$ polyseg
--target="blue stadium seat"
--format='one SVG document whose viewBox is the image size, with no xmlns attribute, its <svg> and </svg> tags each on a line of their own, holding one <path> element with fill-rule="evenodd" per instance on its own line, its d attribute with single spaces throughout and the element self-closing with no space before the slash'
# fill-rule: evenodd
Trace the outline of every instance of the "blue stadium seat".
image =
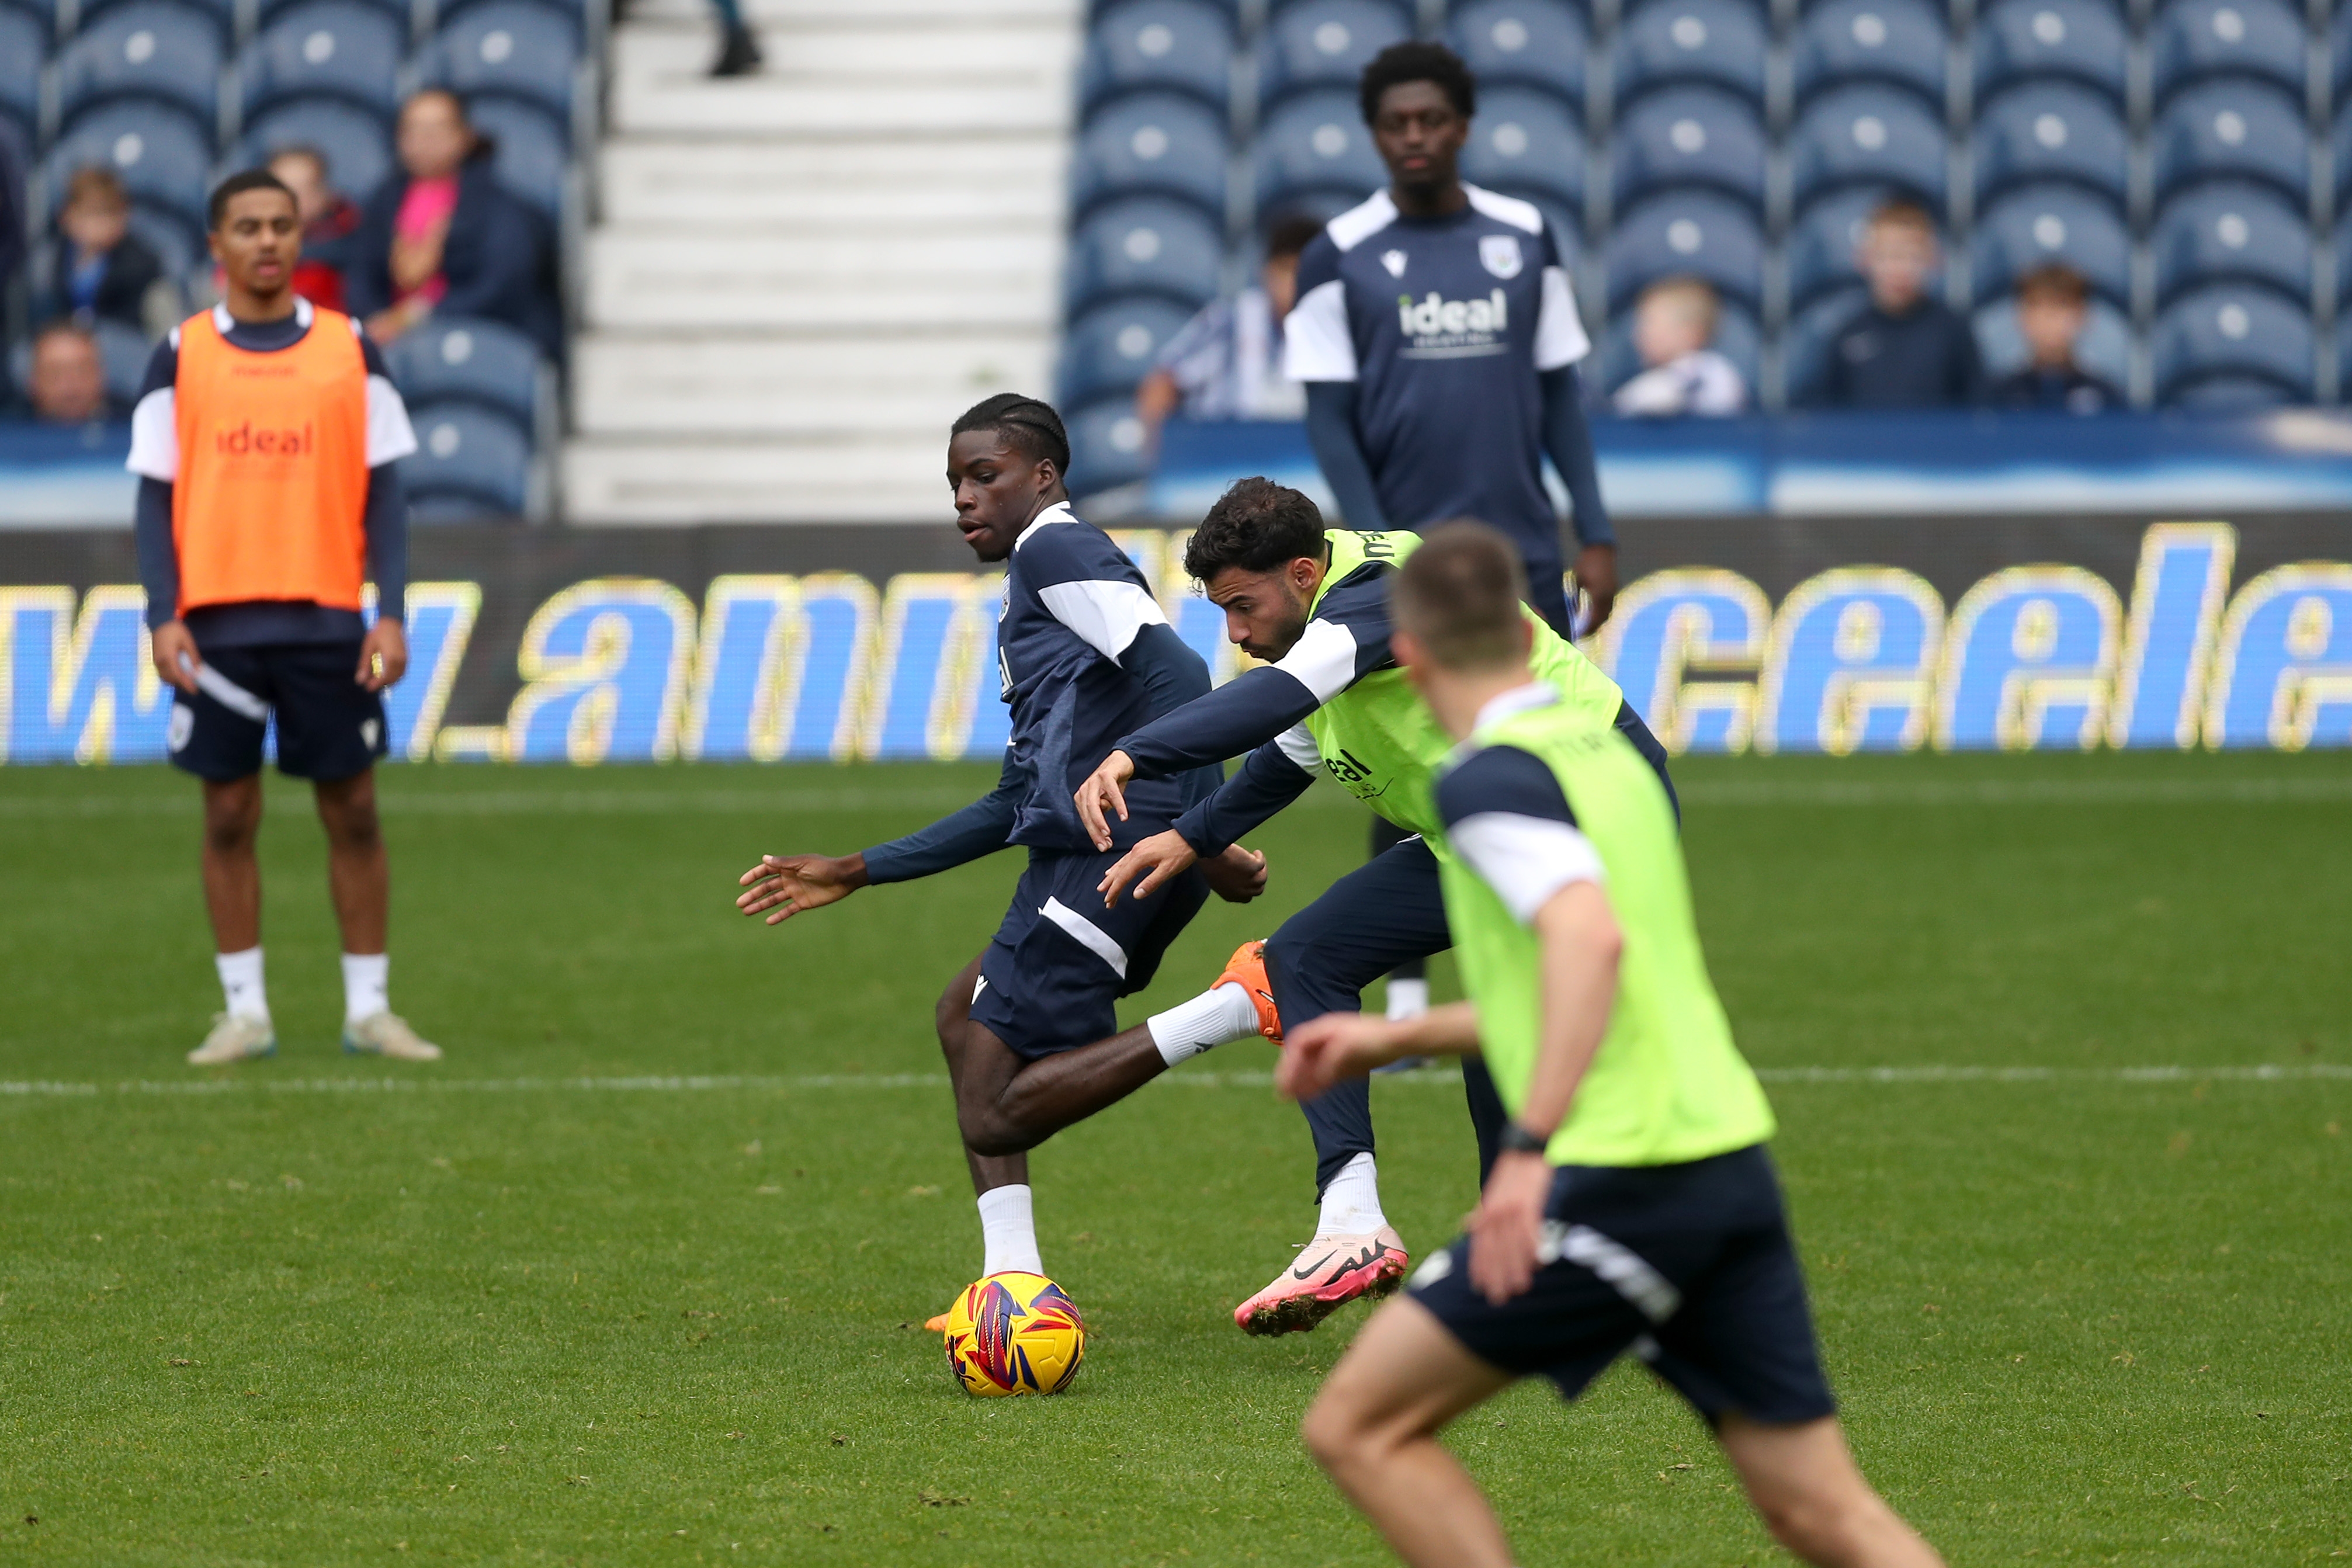
<svg viewBox="0 0 2352 1568">
<path fill-rule="evenodd" d="M 1540 193 L 1570 208 L 1581 207 L 1588 155 L 1581 129 L 1562 100 L 1526 87 L 1503 87 L 1483 91 L 1461 163 L 1461 174 L 1475 184 L 1524 196 Z"/>
<path fill-rule="evenodd" d="M 1920 0 L 1826 0 L 1805 14 L 1792 44 L 1794 91 L 1799 103 L 1844 82 L 1864 79 L 1893 83 L 1920 94 L 1931 110 L 1940 116 L 1945 101 L 1948 31 L 1941 12 Z"/>
<path fill-rule="evenodd" d="M 1596 347 L 1595 362 L 1588 373 L 1587 385 L 1595 394 L 1612 395 L 1643 368 L 1633 341 L 1634 313 L 1630 310 L 1616 312 Z M 1738 303 L 1721 302 L 1712 347 L 1736 365 L 1747 385 L 1750 407 L 1755 405 L 1761 363 L 1761 334 L 1754 317 Z"/>
<path fill-rule="evenodd" d="M 2336 185 L 2336 207 L 2340 212 L 2352 206 L 2347 201 L 2347 193 L 2352 193 L 2352 106 L 2337 113 L 2332 139 L 2334 152 L 2333 163 Z M 2345 15 L 2352 15 L 2352 6 L 2347 6 Z"/>
<path fill-rule="evenodd" d="M 1106 395 L 1131 394 L 1149 371 L 1160 350 L 1192 319 L 1192 310 L 1169 301 L 1146 297 L 1116 300 L 1087 312 L 1070 325 L 1064 339 L 1061 370 L 1061 395 L 1064 405 L 1075 405 Z"/>
<path fill-rule="evenodd" d="M 1783 243 L 1790 305 L 1798 308 L 1824 294 L 1858 286 L 1862 282 L 1854 258 L 1870 216 L 1882 204 L 1899 194 L 1888 188 L 1862 186 L 1836 192 L 1811 204 L 1791 226 Z"/>
<path fill-rule="evenodd" d="M 389 123 L 375 112 L 340 98 L 288 100 L 248 120 L 235 160 L 243 167 L 262 163 L 280 149 L 305 145 L 318 151 L 326 160 L 331 185 L 354 201 L 363 203 L 393 169 Z"/>
<path fill-rule="evenodd" d="M 1301 0 L 1280 9 L 1270 18 L 1260 39 L 1258 91 L 1261 106 L 1272 105 L 1294 94 L 1327 88 L 1343 88 L 1352 94 L 1363 68 L 1383 48 L 1412 37 L 1412 17 L 1406 10 L 1385 0 Z"/>
<path fill-rule="evenodd" d="M 183 108 L 204 127 L 207 150 L 218 108 L 222 56 L 219 31 L 211 15 L 171 0 L 137 0 L 111 10 L 58 51 L 54 65 L 58 111 L 68 127 L 90 106 L 132 98 L 163 101 Z"/>
<path fill-rule="evenodd" d="M 531 451 L 527 430 L 507 416 L 464 402 L 419 406 L 411 411 L 420 450 L 401 461 L 402 479 L 417 521 L 463 521 L 482 517 L 520 517 L 529 508 Z"/>
<path fill-rule="evenodd" d="M 1619 119 L 1612 152 L 1613 192 L 1621 205 L 1653 190 L 1699 184 L 1734 195 L 1760 209 L 1764 195 L 1765 134 L 1755 111 L 1744 100 L 1713 87 L 1682 86 L 1653 93 Z"/>
<path fill-rule="evenodd" d="M 567 132 L 563 122 L 535 103 L 485 92 L 467 100 L 467 114 L 474 126 L 495 142 L 493 167 L 500 182 L 552 221 L 561 213 L 571 162 Z"/>
<path fill-rule="evenodd" d="M 1360 200 L 1387 184 L 1387 174 L 1359 112 L 1354 92 L 1330 91 L 1295 99 L 1280 107 L 1260 125 L 1253 151 L 1257 210 L 1262 213 L 1286 206 L 1320 207 L 1307 198 L 1321 195 L 1339 204 L 1334 211 Z"/>
<path fill-rule="evenodd" d="M 1650 283 L 1671 276 L 1697 276 L 1712 283 L 1721 294 L 1754 310 L 1761 298 L 1764 243 L 1756 217 L 1741 204 L 1708 191 L 1687 191 L 1658 195 L 1621 215 L 1608 241 L 1605 258 L 1609 310 L 1621 310 Z"/>
<path fill-rule="evenodd" d="M 498 412 L 527 431 L 537 427 L 543 379 L 539 348 L 532 339 L 500 322 L 460 317 L 435 318 L 404 333 L 383 351 L 386 366 L 406 402 L 420 406 L 467 403 Z"/>
<path fill-rule="evenodd" d="M 1626 18 L 1616 41 L 1616 89 L 1621 106 L 1653 90 L 1697 80 L 1738 93 L 1760 107 L 1763 101 L 1769 37 L 1763 11 L 1743 0 L 1648 0 Z"/>
<path fill-rule="evenodd" d="M 214 31 L 215 47 L 225 50 L 236 29 L 239 0 L 182 0 L 183 4 L 207 18 Z M 147 4 L 149 0 L 81 0 L 73 9 L 72 29 L 83 35 L 93 30 L 101 20 L 121 6 Z M 35 9 L 62 19 L 67 7 L 54 0 L 35 0 Z"/>
<path fill-rule="evenodd" d="M 2232 374 L 2224 374 L 2193 381 L 2179 388 L 2164 405 L 2169 409 L 2203 415 L 2226 416 L 2256 413 L 2285 405 L 2300 400 L 2293 391 L 2268 378 Z"/>
<path fill-rule="evenodd" d="M 2290 205 L 2268 187 L 2228 180 L 2197 185 L 2166 202 L 2150 234 L 2159 305 L 2203 283 L 2222 280 L 2254 281 L 2278 289 L 2300 305 L 2310 301 L 2313 279 L 2313 243 L 2307 221 L 2299 207 Z"/>
<path fill-rule="evenodd" d="M 2132 330 L 2126 310 L 2100 297 L 2091 300 L 2084 329 L 2074 346 L 2075 360 L 2082 367 L 2126 395 L 2129 389 Z M 2000 378 L 2026 366 L 2031 356 L 2017 319 L 2016 300 L 2005 296 L 1982 305 L 1974 313 L 1971 323 L 1978 343 L 1980 362 L 1989 378 Z"/>
<path fill-rule="evenodd" d="M 387 16 L 398 26 L 404 41 L 404 52 L 414 21 L 414 8 L 408 0 L 353 0 Z M 266 29 L 284 12 L 311 3 L 311 0 L 257 0 L 256 22 L 257 28 Z M 446 20 L 452 8 L 447 4 L 436 7 L 440 19 Z"/>
<path fill-rule="evenodd" d="M 2120 109 L 2126 98 L 2127 35 L 2120 10 L 2105 0 L 2000 0 L 1979 16 L 1974 31 L 1975 77 L 1978 100 L 2021 82 L 2056 77 L 2073 79 L 2101 90 Z"/>
<path fill-rule="evenodd" d="M 571 113 L 580 41 L 579 25 L 564 13 L 529 0 L 488 0 L 448 23 L 418 51 L 413 65 L 420 85 L 448 87 L 471 100 L 476 94 L 489 92 L 538 103 L 567 121 Z"/>
<path fill-rule="evenodd" d="M 1120 294 L 1151 295 L 1196 308 L 1217 295 L 1223 262 L 1222 231 L 1192 206 L 1160 197 L 1130 197 L 1101 208 L 1080 223 L 1073 235 L 1066 263 L 1068 305 L 1072 315 Z"/>
<path fill-rule="evenodd" d="M 2008 188 L 2032 182 L 2066 181 L 2101 193 L 2121 206 L 2128 192 L 2128 142 L 2122 118 L 2105 97 L 2087 88 L 2065 81 L 2032 82 L 2012 89 L 1978 110 L 1974 139 L 1976 197 L 1979 205 Z"/>
<path fill-rule="evenodd" d="M 1830 345 L 1837 334 L 1867 304 L 1867 291 L 1858 286 L 1823 295 L 1792 316 L 1783 329 L 1780 339 L 1785 402 L 1794 408 L 1817 403 L 1826 373 Z"/>
<path fill-rule="evenodd" d="M 2291 9 L 2280 0 L 2170 0 L 2155 16 L 2149 29 L 2152 81 L 2157 102 L 2166 102 L 2176 89 L 2194 81 L 2216 76 L 2241 76 L 2264 79 L 2299 97 L 2305 89 L 2306 30 L 2299 8 Z"/>
<path fill-rule="evenodd" d="M 2181 90 L 2158 118 L 2151 136 L 2156 189 L 2159 198 L 2191 182 L 2220 177 L 2247 178 L 2271 184 L 2298 205 L 2305 200 L 2311 149 L 2303 105 L 2273 88 L 2251 81 L 2213 80 Z"/>
<path fill-rule="evenodd" d="M 1570 207 L 1541 192 L 1503 189 L 1496 193 L 1527 201 L 1537 207 L 1549 225 L 1561 251 L 1563 263 L 1573 275 L 1582 251 L 1583 225 L 1580 209 Z"/>
<path fill-rule="evenodd" d="M 285 12 L 244 47 L 237 66 L 243 112 L 250 117 L 279 101 L 298 98 L 343 98 L 389 117 L 398 103 L 397 70 L 406 45 L 405 29 L 383 11 L 358 0 L 309 0 Z"/>
<path fill-rule="evenodd" d="M 1066 422 L 1072 450 L 1069 488 L 1082 497 L 1142 479 L 1149 472 L 1150 458 L 1145 429 L 1133 412 L 1131 397 L 1114 395 L 1077 410 Z"/>
<path fill-rule="evenodd" d="M 2312 392 L 2314 336 L 2310 319 L 2303 310 L 2270 289 L 2246 283 L 2220 283 L 2191 291 L 2159 312 L 2153 330 L 2152 349 L 2158 402 L 2174 405 L 2198 382 L 2218 377 L 2244 377 L 2272 384 L 2291 399 L 2307 399 Z"/>
<path fill-rule="evenodd" d="M 1232 17 L 1203 0 L 1130 0 L 1106 12 L 1091 27 L 1081 78 L 1081 105 L 1088 108 L 1115 94 L 1145 89 L 1167 89 L 1190 93 L 1222 111 L 1228 102 L 1234 39 Z"/>
<path fill-rule="evenodd" d="M 41 73 L 47 52 L 48 26 L 29 11 L 7 7 L 0 9 L 0 118 L 15 123 L 18 146 L 30 147 L 39 115 Z"/>
<path fill-rule="evenodd" d="M 100 166 L 111 169 L 136 203 L 169 213 L 202 230 L 212 160 L 210 134 L 184 110 L 167 104 L 128 100 L 88 110 L 72 130 L 54 142 L 42 163 L 52 213 L 62 200 L 66 181 L 80 167 Z"/>
<path fill-rule="evenodd" d="M 1540 89 L 1581 106 L 1586 97 L 1586 73 L 1590 45 L 1588 26 L 1581 9 L 1562 0 L 1479 0 L 1454 12 L 1448 23 L 1447 40 L 1471 68 L 1482 89 L 1514 84 Z"/>
<path fill-rule="evenodd" d="M 152 354 L 152 345 L 142 331 L 121 321 L 101 318 L 92 324 L 91 331 L 100 350 L 109 395 L 127 405 L 134 402 L 143 383 L 146 367 Z"/>
<path fill-rule="evenodd" d="M 1801 116 L 1789 139 L 1794 198 L 1800 208 L 1828 191 L 1856 184 L 1900 190 L 1940 211 L 1946 204 L 1948 151 L 1942 115 L 1931 112 L 1915 93 L 1881 84 L 1864 83 L 1824 91 Z"/>
<path fill-rule="evenodd" d="M 2352 7 L 2339 6 L 2336 8 L 2330 30 L 2332 102 L 2340 106 L 2352 90 Z"/>
<path fill-rule="evenodd" d="M 1146 92 L 1109 100 L 1095 110 L 1073 153 L 1072 199 L 1078 212 L 1119 195 L 1155 191 L 1192 201 L 1221 223 L 1225 215 L 1228 150 L 1224 117 L 1193 98 L 1165 92 Z"/>
<path fill-rule="evenodd" d="M 1979 214 L 1975 226 L 1972 274 L 1979 299 L 2006 292 L 2025 271 L 2060 261 L 2076 270 L 2100 295 L 2127 309 L 2131 299 L 2130 236 L 2111 203 L 2070 185 L 2050 184 L 2017 188 Z"/>
</svg>

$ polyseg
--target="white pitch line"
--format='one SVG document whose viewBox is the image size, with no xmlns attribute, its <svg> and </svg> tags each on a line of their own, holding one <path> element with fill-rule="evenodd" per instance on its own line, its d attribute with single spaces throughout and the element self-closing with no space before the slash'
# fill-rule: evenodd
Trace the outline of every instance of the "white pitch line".
<svg viewBox="0 0 2352 1568">
<path fill-rule="evenodd" d="M 107 1083 L 47 1080 L 0 1080 L 0 1097 L 90 1098 L 107 1094 L 192 1097 L 246 1094 L 344 1096 L 374 1094 L 682 1093 L 863 1089 L 945 1089 L 949 1079 L 941 1073 L 899 1074 L 724 1075 L 436 1079 L 428 1078 L 223 1079 L 194 1080 L 129 1080 Z M 2209 1081 L 2281 1082 L 2352 1079 L 2352 1064 L 2160 1065 L 2104 1068 L 2046 1067 L 1912 1066 L 1760 1068 L 1759 1079 L 1775 1084 L 1913 1084 L 2101 1082 L 2133 1084 Z M 1271 1087 L 1274 1074 L 1267 1071 L 1182 1071 L 1157 1081 L 1171 1085 L 1205 1089 Z M 1452 1086 L 1459 1078 L 1448 1069 L 1435 1068 L 1390 1075 L 1384 1082 Z"/>
</svg>

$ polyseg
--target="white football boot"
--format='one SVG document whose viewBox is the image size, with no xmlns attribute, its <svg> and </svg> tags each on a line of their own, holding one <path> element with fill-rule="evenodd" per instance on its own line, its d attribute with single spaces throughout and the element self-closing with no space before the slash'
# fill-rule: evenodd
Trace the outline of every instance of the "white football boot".
<svg viewBox="0 0 2352 1568">
<path fill-rule="evenodd" d="M 420 1037 L 404 1019 L 388 1011 L 379 1011 L 353 1023 L 346 1023 L 342 1037 L 342 1048 L 349 1055 L 374 1055 L 389 1059 L 427 1063 L 443 1059 L 442 1048 Z"/>
<path fill-rule="evenodd" d="M 230 1013 L 215 1014 L 214 1025 L 202 1044 L 185 1056 L 188 1064 L 200 1066 L 228 1065 L 246 1060 L 274 1056 L 277 1047 L 273 1026 L 268 1019 Z"/>
</svg>

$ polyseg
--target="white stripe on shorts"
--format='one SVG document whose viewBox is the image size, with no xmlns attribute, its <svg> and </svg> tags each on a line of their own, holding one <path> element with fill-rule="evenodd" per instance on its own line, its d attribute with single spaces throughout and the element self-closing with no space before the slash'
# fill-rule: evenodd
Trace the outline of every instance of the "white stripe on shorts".
<svg viewBox="0 0 2352 1568">
<path fill-rule="evenodd" d="M 1128 973 L 1128 956 L 1118 943 L 1098 927 L 1053 896 L 1049 898 L 1039 912 L 1099 957 L 1123 980 Z"/>
</svg>

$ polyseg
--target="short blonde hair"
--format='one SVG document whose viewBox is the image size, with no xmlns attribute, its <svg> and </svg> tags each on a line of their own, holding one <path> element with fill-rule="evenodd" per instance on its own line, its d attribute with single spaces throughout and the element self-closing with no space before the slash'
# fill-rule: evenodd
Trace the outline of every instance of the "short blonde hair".
<svg viewBox="0 0 2352 1568">
<path fill-rule="evenodd" d="M 1676 307 L 1701 328 L 1705 336 L 1711 339 L 1716 330 L 1719 314 L 1719 299 L 1714 288 L 1705 279 L 1683 275 L 1652 283 L 1643 290 L 1639 303 L 1644 306 L 1654 301 Z"/>
</svg>

